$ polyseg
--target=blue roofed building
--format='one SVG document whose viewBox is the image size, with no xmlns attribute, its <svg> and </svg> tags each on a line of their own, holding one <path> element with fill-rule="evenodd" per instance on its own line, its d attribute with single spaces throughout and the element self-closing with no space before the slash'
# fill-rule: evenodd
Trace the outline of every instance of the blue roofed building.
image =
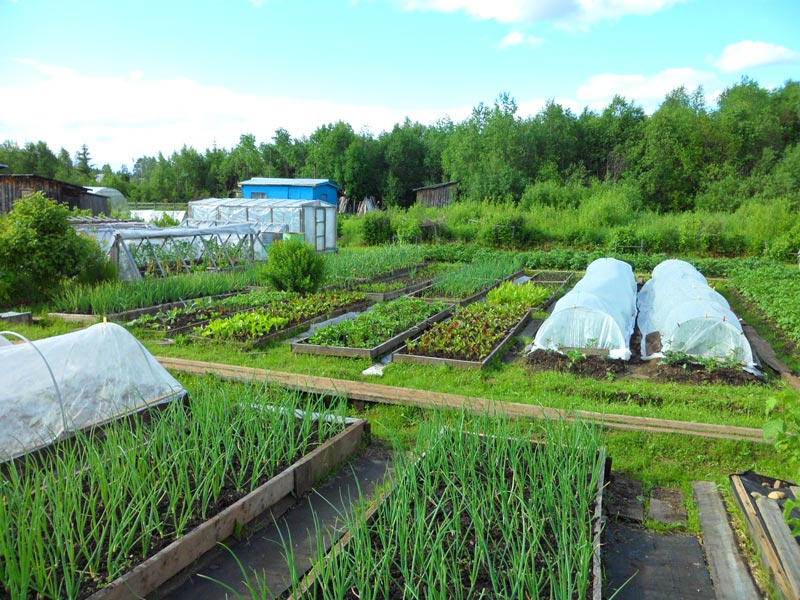
<svg viewBox="0 0 800 600">
<path fill-rule="evenodd" d="M 243 197 L 247 199 L 320 200 L 338 206 L 338 196 L 339 186 L 327 179 L 302 179 L 255 177 L 239 183 Z"/>
</svg>

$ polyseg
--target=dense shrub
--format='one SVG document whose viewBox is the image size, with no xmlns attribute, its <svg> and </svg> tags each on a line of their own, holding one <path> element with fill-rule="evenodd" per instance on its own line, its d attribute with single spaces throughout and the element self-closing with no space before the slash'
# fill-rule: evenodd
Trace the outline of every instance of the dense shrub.
<svg viewBox="0 0 800 600">
<path fill-rule="evenodd" d="M 68 221 L 71 212 L 65 205 L 57 203 L 39 192 L 15 202 L 13 210 L 0 221 L 0 305 L 7 306 L 44 301 L 54 297 L 65 283 L 72 281 L 79 283 L 93 283 L 101 280 L 113 278 L 116 274 L 114 265 L 108 262 L 99 245 L 94 239 L 78 234 Z"/>
<path fill-rule="evenodd" d="M 321 285 L 325 274 L 325 262 L 322 256 L 318 254 L 314 248 L 301 239 L 293 238 L 293 239 L 275 241 L 269 248 L 269 260 L 264 271 L 265 278 L 278 290 L 305 293 L 311 293 L 317 291 Z"/>
<path fill-rule="evenodd" d="M 362 228 L 361 232 L 362 242 L 366 245 L 383 245 L 391 242 L 393 234 L 392 223 L 390 215 L 384 212 L 376 211 L 365 214 L 362 221 Z"/>
<path fill-rule="evenodd" d="M 488 222 L 482 226 L 479 232 L 478 239 L 481 244 L 494 248 L 503 249 L 520 249 L 525 247 L 532 238 L 532 233 L 521 215 L 501 215 L 493 220 Z"/>
</svg>

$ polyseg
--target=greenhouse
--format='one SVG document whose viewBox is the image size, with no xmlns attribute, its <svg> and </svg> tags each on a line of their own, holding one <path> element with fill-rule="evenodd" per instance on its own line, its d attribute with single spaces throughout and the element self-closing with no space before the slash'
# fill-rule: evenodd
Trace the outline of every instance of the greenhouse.
<svg viewBox="0 0 800 600">
<path fill-rule="evenodd" d="M 16 336 L 10 332 L 2 332 L 0 346 L 0 389 L 3 395 L 3 410 L 0 414 L 0 461 L 5 461 L 46 446 L 75 432 L 182 397 L 186 391 L 127 330 L 117 324 L 101 323 L 82 330 L 33 342 L 8 344 L 5 336 Z"/>
<path fill-rule="evenodd" d="M 602 258 L 594 261 L 587 267 L 585 275 L 569 292 L 556 303 L 551 315 L 538 330 L 533 345 L 533 349 L 560 350 L 573 348 L 582 349 L 606 350 L 611 358 L 627 360 L 631 357 L 630 339 L 634 329 L 636 313 L 636 295 L 637 285 L 631 266 L 627 263 L 611 258 Z"/>
<path fill-rule="evenodd" d="M 707 280 L 691 264 L 679 260 L 671 259 L 661 263 L 654 268 L 652 278 L 643 286 L 638 299 L 639 316 L 638 325 L 642 335 L 642 359 L 662 358 L 667 352 L 676 352 L 694 356 L 723 360 L 734 360 L 748 366 L 754 366 L 753 353 L 737 317 L 731 310 L 727 300 L 709 286 Z"/>
<path fill-rule="evenodd" d="M 108 224 L 77 226 L 78 230 L 94 237 L 108 257 L 118 265 L 120 278 L 127 281 L 139 279 L 145 276 L 165 276 L 205 269 L 224 270 L 244 265 L 255 260 L 266 260 L 267 248 L 275 239 L 279 239 L 288 229 L 286 225 L 272 224 L 261 226 L 248 223 L 191 227 L 184 226 L 161 228 L 147 227 L 137 223 L 112 223 Z"/>
<path fill-rule="evenodd" d="M 337 251 L 337 207 L 327 202 L 315 200 L 247 199 L 239 198 L 219 199 L 218 197 L 188 202 L 187 225 L 215 225 L 239 223 L 251 223 L 258 228 L 267 225 L 286 225 L 290 234 L 302 234 L 305 240 L 320 252 Z"/>
</svg>

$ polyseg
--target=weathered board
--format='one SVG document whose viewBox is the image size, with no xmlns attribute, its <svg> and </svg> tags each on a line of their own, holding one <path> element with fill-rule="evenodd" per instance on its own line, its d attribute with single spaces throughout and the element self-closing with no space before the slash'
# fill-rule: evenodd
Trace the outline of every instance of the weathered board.
<svg viewBox="0 0 800 600">
<path fill-rule="evenodd" d="M 225 378 L 243 381 L 268 381 L 294 390 L 345 397 L 351 400 L 432 408 L 460 410 L 477 413 L 502 413 L 512 417 L 543 419 L 553 419 L 562 418 L 569 421 L 588 421 L 608 428 L 659 433 L 682 434 L 701 437 L 765 443 L 762 429 L 612 414 L 587 411 L 550 408 L 537 405 L 503 401 L 447 393 L 316 376 L 168 357 L 157 357 L 160 363 L 168 369 L 182 372 L 200 374 L 213 374 Z"/>
<path fill-rule="evenodd" d="M 704 551 L 718 600 L 758 600 L 761 596 L 750 574 L 749 569 L 739 552 L 734 535 L 727 518 L 727 512 L 714 482 L 694 481 L 692 484 L 700 515 Z"/>
</svg>

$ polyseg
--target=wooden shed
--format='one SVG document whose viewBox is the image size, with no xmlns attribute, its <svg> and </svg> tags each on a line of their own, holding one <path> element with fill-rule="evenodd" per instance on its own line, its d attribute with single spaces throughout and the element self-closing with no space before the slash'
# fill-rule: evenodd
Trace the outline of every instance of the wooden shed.
<svg viewBox="0 0 800 600">
<path fill-rule="evenodd" d="M 0 214 L 5 214 L 11 211 L 16 201 L 40 191 L 46 196 L 58 202 L 66 204 L 71 208 L 78 208 L 82 210 L 91 210 L 93 215 L 109 214 L 109 201 L 107 197 L 92 193 L 85 187 L 46 177 L 29 174 L 0 174 Z"/>
<path fill-rule="evenodd" d="M 413 190 L 416 194 L 416 202 L 422 202 L 428 207 L 442 208 L 448 206 L 456 199 L 457 187 L 458 181 L 453 181 L 444 183 L 417 188 Z"/>
</svg>

